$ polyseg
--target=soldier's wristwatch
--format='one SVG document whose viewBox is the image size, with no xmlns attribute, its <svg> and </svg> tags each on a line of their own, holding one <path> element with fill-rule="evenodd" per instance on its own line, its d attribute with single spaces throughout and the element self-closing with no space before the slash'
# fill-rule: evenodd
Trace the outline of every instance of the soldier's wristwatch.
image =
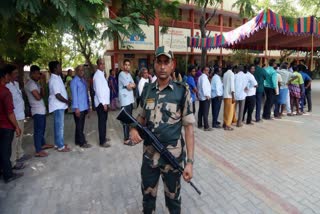
<svg viewBox="0 0 320 214">
<path fill-rule="evenodd" d="M 188 158 L 186 162 L 189 163 L 191 163 L 193 166 L 194 160 L 189 158 Z"/>
</svg>

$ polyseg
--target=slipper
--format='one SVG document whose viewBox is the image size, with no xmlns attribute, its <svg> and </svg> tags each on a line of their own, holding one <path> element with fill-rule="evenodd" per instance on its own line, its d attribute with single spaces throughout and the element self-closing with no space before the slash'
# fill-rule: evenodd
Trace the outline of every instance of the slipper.
<svg viewBox="0 0 320 214">
<path fill-rule="evenodd" d="M 35 157 L 47 157 L 48 155 L 48 153 L 44 151 L 39 151 L 41 152 L 35 153 Z"/>
<path fill-rule="evenodd" d="M 229 131 L 233 131 L 234 129 L 232 127 L 226 126 L 224 129 L 224 130 Z"/>
<path fill-rule="evenodd" d="M 122 144 L 129 146 L 133 146 L 136 144 L 131 141 L 132 140 L 127 140 Z"/>
<path fill-rule="evenodd" d="M 62 149 L 57 149 L 58 152 L 69 152 L 72 150 L 70 148 L 66 147 Z"/>
<path fill-rule="evenodd" d="M 53 149 L 58 150 L 58 147 L 56 146 L 53 147 L 55 148 Z M 68 144 L 64 144 L 65 147 L 68 148 Z"/>
<path fill-rule="evenodd" d="M 54 147 L 54 145 L 48 144 L 44 144 L 42 147 L 43 150 L 48 149 L 50 149 Z"/>
</svg>

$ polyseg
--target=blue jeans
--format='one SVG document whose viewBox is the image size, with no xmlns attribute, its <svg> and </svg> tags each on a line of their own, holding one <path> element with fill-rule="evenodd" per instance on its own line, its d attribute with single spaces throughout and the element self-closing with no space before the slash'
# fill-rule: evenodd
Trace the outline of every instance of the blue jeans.
<svg viewBox="0 0 320 214">
<path fill-rule="evenodd" d="M 261 117 L 261 108 L 262 104 L 263 92 L 256 92 L 256 113 L 255 117 L 256 121 L 260 121 Z"/>
<path fill-rule="evenodd" d="M 60 110 L 56 110 L 52 113 L 54 113 L 54 134 L 55 144 L 58 148 L 59 149 L 63 149 L 64 147 L 64 114 L 65 110 L 63 109 L 58 109 Z"/>
<path fill-rule="evenodd" d="M 301 88 L 302 88 L 300 100 L 299 99 L 300 105 L 300 111 L 303 112 L 304 112 L 304 108 L 305 94 L 305 88 L 304 83 Z"/>
<path fill-rule="evenodd" d="M 280 109 L 279 96 L 281 95 L 274 95 L 274 117 L 279 117 L 280 115 Z"/>
<path fill-rule="evenodd" d="M 218 126 L 218 118 L 219 114 L 222 101 L 223 98 L 221 97 L 215 97 L 211 99 L 212 105 L 212 127 L 214 128 Z"/>
<path fill-rule="evenodd" d="M 34 144 L 36 152 L 37 153 L 41 151 L 42 150 L 42 146 L 45 144 L 45 139 L 44 134 L 45 136 L 46 122 L 46 115 L 36 114 L 34 116 L 33 114 L 34 126 Z"/>
</svg>

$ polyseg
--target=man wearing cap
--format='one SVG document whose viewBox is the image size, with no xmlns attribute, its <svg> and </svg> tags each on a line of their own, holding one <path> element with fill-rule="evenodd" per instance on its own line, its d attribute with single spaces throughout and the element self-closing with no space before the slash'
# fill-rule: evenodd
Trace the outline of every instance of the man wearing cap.
<svg viewBox="0 0 320 214">
<path fill-rule="evenodd" d="M 169 77 L 174 70 L 175 64 L 173 58 L 173 53 L 165 47 L 161 46 L 156 49 L 154 66 L 157 79 L 155 83 L 146 83 L 141 96 L 141 103 L 138 109 L 138 114 L 137 119 L 141 124 L 145 125 L 157 136 L 159 140 L 176 158 L 181 165 L 185 159 L 185 144 L 187 152 L 187 159 L 183 175 L 184 180 L 191 181 L 193 174 L 194 138 L 193 124 L 195 120 L 192 110 L 192 105 L 189 88 L 183 83 L 174 82 Z M 180 185 L 181 176 L 178 170 L 173 169 L 171 165 L 156 152 L 149 138 L 144 138 L 143 159 L 141 170 L 142 181 L 141 186 L 143 197 L 143 213 L 154 213 L 155 210 L 158 185 L 160 174 L 164 183 L 165 198 L 166 206 L 170 213 L 181 213 L 181 208 Z M 143 141 L 135 127 L 131 127 L 130 134 L 131 141 L 136 144 Z M 181 131 L 183 125 L 185 132 L 185 138 L 183 138 Z"/>
</svg>

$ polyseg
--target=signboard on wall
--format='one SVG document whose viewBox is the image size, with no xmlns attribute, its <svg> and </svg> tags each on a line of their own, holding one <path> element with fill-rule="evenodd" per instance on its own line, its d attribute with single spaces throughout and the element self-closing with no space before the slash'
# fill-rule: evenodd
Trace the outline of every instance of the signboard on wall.
<svg viewBox="0 0 320 214">
<path fill-rule="evenodd" d="M 191 31 L 190 29 L 176 28 L 169 27 L 167 32 L 165 34 L 161 34 L 160 32 L 162 27 L 160 25 L 159 27 L 159 46 L 161 46 L 163 45 L 171 48 L 172 51 L 181 52 L 186 52 L 187 48 L 187 37 L 190 36 L 191 36 Z"/>
<path fill-rule="evenodd" d="M 140 25 L 141 28 L 145 34 L 145 38 L 141 37 L 138 35 L 134 34 L 129 37 L 124 39 L 124 43 L 122 47 L 120 41 L 119 42 L 119 49 L 123 50 L 128 48 L 132 50 L 155 50 L 154 48 L 155 44 L 154 31 L 154 26 L 152 26 Z"/>
</svg>

